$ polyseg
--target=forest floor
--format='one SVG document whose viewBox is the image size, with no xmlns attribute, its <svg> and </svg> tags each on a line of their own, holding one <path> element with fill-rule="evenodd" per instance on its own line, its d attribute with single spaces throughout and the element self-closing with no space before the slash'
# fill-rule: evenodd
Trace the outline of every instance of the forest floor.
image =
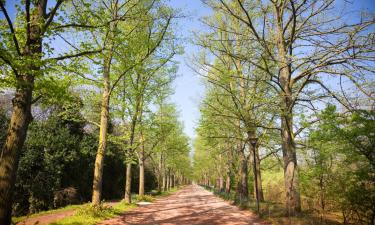
<svg viewBox="0 0 375 225">
<path fill-rule="evenodd" d="M 260 219 L 253 213 L 247 210 L 241 210 L 237 207 L 232 205 L 199 186 L 195 185 L 190 185 L 185 187 L 173 194 L 167 197 L 161 198 L 149 205 L 141 206 L 129 211 L 118 217 L 102 222 L 101 225 L 135 225 L 139 224 L 146 225 L 170 225 L 172 224 L 185 225 L 246 225 L 250 224 L 257 225 L 261 225 L 272 224 Z"/>
</svg>

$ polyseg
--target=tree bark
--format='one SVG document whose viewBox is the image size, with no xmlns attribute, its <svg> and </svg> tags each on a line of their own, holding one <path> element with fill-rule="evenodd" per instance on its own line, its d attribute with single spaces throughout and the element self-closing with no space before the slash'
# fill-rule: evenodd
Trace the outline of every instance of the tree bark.
<svg viewBox="0 0 375 225">
<path fill-rule="evenodd" d="M 159 162 L 158 170 L 159 168 L 158 175 L 158 192 L 161 193 L 162 191 L 163 184 L 162 182 L 163 178 L 162 173 L 162 162 L 163 158 L 161 153 L 160 155 Z"/>
<path fill-rule="evenodd" d="M 132 168 L 132 164 L 131 163 L 127 163 L 126 174 L 126 179 L 125 194 L 124 198 L 125 202 L 126 203 L 130 204 L 131 202 L 131 186 L 132 170 L 131 172 Z"/>
<path fill-rule="evenodd" d="M 144 184 L 145 180 L 144 173 L 144 160 L 142 155 L 139 160 L 139 196 L 143 196 L 144 194 Z"/>
<path fill-rule="evenodd" d="M 27 63 L 24 68 L 18 68 L 17 74 L 14 74 L 17 82 L 16 86 L 15 95 L 12 101 L 13 109 L 7 133 L 6 139 L 4 143 L 0 157 L 0 224 L 6 225 L 11 224 L 11 220 L 13 197 L 14 188 L 19 161 L 19 157 L 25 141 L 26 139 L 28 127 L 32 119 L 31 109 L 32 101 L 32 96 L 34 88 L 34 76 L 41 73 L 38 60 L 42 60 L 42 46 L 43 32 L 40 23 L 44 24 L 44 12 L 40 10 L 35 10 L 31 16 L 29 32 L 26 33 L 27 38 L 21 54 L 27 60 L 36 60 L 36 63 Z M 44 1 L 38 1 L 38 7 L 44 4 Z"/>
<path fill-rule="evenodd" d="M 163 177 L 163 191 L 167 191 L 167 175 L 165 171 L 164 170 Z"/>
<path fill-rule="evenodd" d="M 221 176 L 220 175 L 219 182 L 219 191 L 222 192 L 224 191 L 224 178 Z"/>
<path fill-rule="evenodd" d="M 33 76 L 24 76 L 28 79 L 28 83 L 27 87 L 17 88 L 13 102 L 13 110 L 5 142 L 1 152 L 0 163 L 0 224 L 10 224 L 11 222 L 13 195 L 14 188 L 18 166 L 20 153 L 26 138 L 28 127 L 32 119 L 31 111 L 31 107 L 33 84 Z"/>
<path fill-rule="evenodd" d="M 257 156 L 256 165 L 257 181 L 258 189 L 259 201 L 264 201 L 264 197 L 262 185 L 261 173 L 260 166 L 259 150 L 260 149 L 256 148 L 256 158 Z M 254 189 L 255 191 L 255 187 L 254 185 Z M 255 186 L 255 181 L 254 184 Z"/>
<path fill-rule="evenodd" d="M 240 157 L 240 179 L 238 184 L 237 193 L 240 203 L 248 201 L 248 162 L 247 157 L 246 157 L 244 152 L 242 151 L 241 150 Z"/>
<path fill-rule="evenodd" d="M 228 195 L 230 193 L 231 183 L 230 175 L 228 173 L 226 180 L 225 191 Z"/>
<path fill-rule="evenodd" d="M 276 29 L 277 33 L 276 37 L 277 43 L 278 56 L 279 78 L 282 89 L 281 98 L 281 107 L 282 111 L 281 120 L 281 130 L 282 146 L 284 166 L 284 176 L 286 199 L 286 204 L 287 214 L 291 216 L 301 212 L 301 207 L 299 187 L 298 172 L 293 129 L 293 110 L 292 99 L 291 76 L 291 66 L 288 59 L 288 55 L 285 42 L 283 35 L 283 18 L 282 7 L 275 9 Z"/>
<path fill-rule="evenodd" d="M 104 159 L 106 150 L 107 140 L 108 125 L 109 117 L 110 87 L 110 66 L 112 58 L 112 53 L 110 52 L 106 58 L 104 62 L 103 81 L 104 87 L 102 96 L 101 111 L 100 123 L 99 140 L 99 144 L 96 156 L 94 171 L 93 185 L 92 202 L 93 205 L 99 205 L 101 200 L 102 186 L 102 180 L 104 163 Z"/>
<path fill-rule="evenodd" d="M 139 196 L 143 196 L 145 191 L 144 188 L 145 181 L 144 170 L 145 154 L 145 150 L 143 133 L 141 130 L 141 150 L 139 154 L 138 153 L 139 161 Z"/>
<path fill-rule="evenodd" d="M 169 191 L 170 190 L 171 180 L 170 173 L 170 169 L 168 169 L 167 176 L 167 190 Z"/>
</svg>

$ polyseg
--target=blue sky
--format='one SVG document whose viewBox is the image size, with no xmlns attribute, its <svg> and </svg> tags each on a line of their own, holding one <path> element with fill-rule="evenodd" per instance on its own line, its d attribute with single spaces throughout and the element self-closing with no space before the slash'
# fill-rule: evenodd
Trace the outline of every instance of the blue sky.
<svg viewBox="0 0 375 225">
<path fill-rule="evenodd" d="M 203 95 L 204 88 L 201 83 L 200 78 L 188 65 L 189 63 L 189 57 L 194 53 L 198 52 L 200 50 L 191 43 L 192 31 L 198 31 L 202 29 L 202 26 L 199 21 L 199 18 L 210 14 L 210 10 L 199 0 L 172 0 L 170 3 L 171 6 L 180 10 L 186 17 L 179 21 L 178 32 L 185 40 L 185 54 L 176 58 L 180 63 L 178 74 L 178 77 L 174 83 L 175 93 L 172 97 L 172 101 L 177 104 L 181 117 L 185 127 L 185 133 L 192 138 L 194 137 L 194 129 L 199 119 L 199 102 Z"/>
</svg>

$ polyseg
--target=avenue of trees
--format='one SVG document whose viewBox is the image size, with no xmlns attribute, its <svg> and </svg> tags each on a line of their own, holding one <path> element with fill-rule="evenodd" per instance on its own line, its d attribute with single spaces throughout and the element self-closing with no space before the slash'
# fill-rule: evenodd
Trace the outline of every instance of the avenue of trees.
<svg viewBox="0 0 375 225">
<path fill-rule="evenodd" d="M 74 203 L 91 201 L 95 207 L 104 199 L 124 198 L 127 203 L 131 203 L 131 193 L 138 193 L 141 197 L 153 189 L 162 191 L 187 182 L 190 172 L 189 141 L 183 130 L 176 106 L 168 100 L 172 93 L 172 83 L 176 76 L 177 65 L 173 58 L 183 51 L 174 31 L 180 13 L 158 0 L 146 0 L 70 1 L 27 0 L 23 1 L 0 1 L 1 12 L 0 41 L 0 92 L 1 96 L 0 113 L 0 224 L 11 224 L 11 215 L 22 215 Z"/>
<path fill-rule="evenodd" d="M 299 215 L 304 210 L 313 210 L 324 220 L 327 213 L 340 213 L 344 224 L 374 224 L 375 180 L 374 158 L 375 154 L 374 118 L 375 114 L 374 81 L 374 15 L 368 12 L 351 12 L 350 4 L 344 1 L 326 0 L 273 0 L 259 1 L 237 0 L 206 0 L 205 3 L 213 13 L 201 19 L 206 29 L 195 34 L 195 44 L 201 48 L 201 53 L 194 56 L 193 66 L 203 79 L 206 91 L 200 106 L 201 116 L 197 129 L 197 137 L 194 143 L 194 179 L 202 185 L 214 186 L 218 191 L 234 197 L 239 204 L 245 205 L 249 202 L 276 202 L 284 204 L 285 216 Z"/>
<path fill-rule="evenodd" d="M 176 56 L 183 54 L 183 47 L 177 29 L 182 13 L 171 7 L 163 0 L 0 0 L 0 224 L 10 225 L 12 216 L 24 215 L 76 203 L 91 202 L 91 207 L 100 208 L 103 200 L 121 199 L 130 204 L 136 192 L 140 200 L 153 190 L 160 192 L 193 181 L 208 188 L 214 187 L 217 192 L 244 207 L 252 207 L 261 214 L 272 206 L 281 207 L 284 217 L 297 217 L 306 212 L 318 215 L 322 224 L 327 224 L 328 216 L 336 215 L 345 224 L 375 224 L 375 82 L 374 78 L 375 44 L 375 17 L 373 12 L 351 10 L 352 3 L 345 0 L 202 0 L 211 13 L 200 20 L 205 29 L 195 32 L 192 41 L 200 50 L 193 58 L 191 66 L 200 76 L 205 87 L 204 95 L 199 105 L 201 116 L 196 127 L 196 137 L 192 145 L 184 132 L 176 105 L 170 101 L 178 68 Z"/>
</svg>

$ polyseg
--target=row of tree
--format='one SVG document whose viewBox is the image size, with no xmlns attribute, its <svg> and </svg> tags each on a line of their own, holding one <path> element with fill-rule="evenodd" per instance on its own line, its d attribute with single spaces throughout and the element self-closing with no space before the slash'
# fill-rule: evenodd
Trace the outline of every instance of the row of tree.
<svg viewBox="0 0 375 225">
<path fill-rule="evenodd" d="M 0 88 L 7 95 L 12 95 L 12 102 L 2 106 L 7 123 L 6 135 L 2 136 L 2 149 L 0 163 L 0 224 L 10 224 L 11 220 L 13 198 L 15 187 L 28 191 L 29 187 L 23 183 L 24 179 L 32 180 L 46 178 L 38 175 L 25 178 L 21 175 L 27 170 L 35 168 L 37 174 L 51 170 L 57 172 L 48 175 L 51 179 L 52 191 L 70 186 L 83 187 L 69 176 L 70 172 L 79 173 L 76 169 L 82 169 L 83 174 L 89 174 L 88 169 L 93 168 L 91 201 L 94 206 L 101 203 L 103 188 L 103 170 L 108 149 L 114 148 L 112 161 L 126 163 L 125 186 L 124 197 L 126 202 L 131 202 L 133 164 L 139 164 L 139 194 L 143 195 L 145 191 L 145 163 L 155 170 L 159 190 L 167 188 L 176 183 L 186 182 L 186 177 L 189 172 L 189 145 L 174 105 L 167 102 L 171 92 L 171 83 L 175 77 L 177 65 L 173 60 L 174 56 L 183 52 L 173 30 L 178 13 L 161 1 L 150 0 L 69 1 L 25 0 L 11 6 L 5 4 L 9 2 L 0 1 L 1 11 L 3 16 L 0 31 L 1 46 L 0 57 L 1 74 L 0 79 Z M 34 191 L 31 195 L 24 195 L 21 204 L 27 201 L 29 205 L 39 210 L 46 206 L 39 207 L 32 203 L 35 199 Z M 91 162 L 84 169 L 74 166 L 77 159 Z M 97 146 L 94 162 L 91 163 L 93 146 Z M 43 159 L 39 167 L 34 164 L 39 156 Z M 120 169 L 119 165 L 109 166 L 109 168 Z M 42 128 L 52 131 L 44 134 Z M 77 178 L 77 182 L 82 182 L 87 180 Z M 96 139 L 97 145 L 91 145 Z M 71 170 L 65 168 L 72 166 Z"/>
<path fill-rule="evenodd" d="M 372 131 L 374 124 L 373 68 L 374 50 L 373 16 L 363 13 L 358 17 L 353 17 L 345 7 L 345 3 L 340 1 L 302 0 L 255 1 L 239 0 L 220 0 L 216 1 L 204 1 L 212 11 L 212 15 L 202 20 L 208 31 L 196 34 L 195 43 L 203 49 L 194 61 L 196 70 L 203 78 L 206 88 L 206 92 L 200 108 L 201 114 L 195 144 L 194 167 L 195 179 L 205 185 L 213 184 L 220 190 L 229 193 L 234 188 L 238 202 L 248 202 L 250 189 L 258 203 L 264 200 L 285 202 L 286 215 L 292 216 L 301 213 L 301 202 L 307 197 L 319 199 L 316 209 L 323 213 L 328 209 L 343 212 L 346 222 L 353 219 L 365 223 L 374 222 L 373 201 L 374 181 L 374 136 Z M 280 168 L 284 177 L 278 184 L 278 194 L 268 191 L 262 178 L 272 182 L 277 181 Z M 364 193 L 365 199 L 356 197 Z M 253 172 L 249 177 L 250 165 Z M 333 105 L 339 106 L 338 112 Z M 279 198 L 281 192 L 285 198 Z M 248 186 L 250 180 L 253 187 Z"/>
</svg>

